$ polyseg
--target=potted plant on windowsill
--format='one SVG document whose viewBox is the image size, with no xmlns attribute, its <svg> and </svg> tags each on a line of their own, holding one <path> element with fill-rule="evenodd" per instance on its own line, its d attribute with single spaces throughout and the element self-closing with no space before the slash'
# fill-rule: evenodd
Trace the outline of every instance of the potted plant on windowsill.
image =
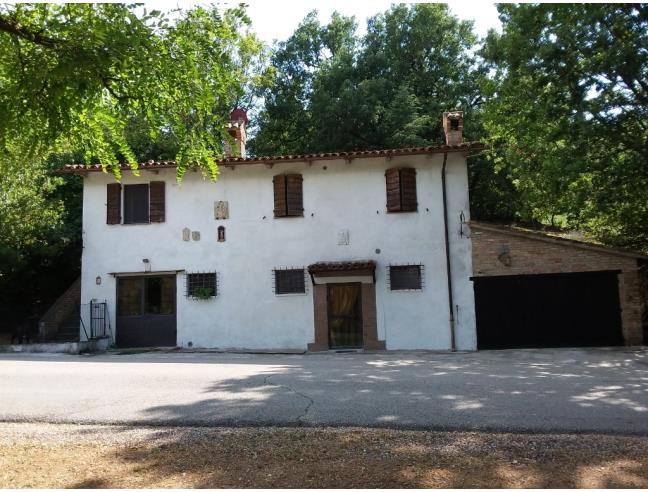
<svg viewBox="0 0 648 492">
<path fill-rule="evenodd" d="M 208 300 L 215 296 L 214 293 L 214 289 L 210 287 L 198 287 L 200 288 L 196 288 L 193 294 L 193 297 L 198 300 Z"/>
</svg>

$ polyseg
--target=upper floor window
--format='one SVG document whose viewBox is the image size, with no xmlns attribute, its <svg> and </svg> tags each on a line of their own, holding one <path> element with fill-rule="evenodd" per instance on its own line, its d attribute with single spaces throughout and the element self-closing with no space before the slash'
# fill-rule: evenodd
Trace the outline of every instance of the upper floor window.
<svg viewBox="0 0 648 492">
<path fill-rule="evenodd" d="M 149 223 L 149 184 L 139 184 L 135 185 L 124 185 L 124 224 L 134 224 Z"/>
<path fill-rule="evenodd" d="M 392 168 L 385 171 L 386 181 L 387 212 L 417 212 L 416 170 L 413 168 Z"/>
<path fill-rule="evenodd" d="M 274 176 L 273 180 L 274 194 L 274 216 L 277 217 L 303 216 L 303 179 L 301 174 L 283 174 Z"/>
<path fill-rule="evenodd" d="M 161 181 L 154 181 L 147 184 L 123 185 L 123 201 L 122 197 L 122 185 L 118 183 L 111 183 L 107 185 L 107 224 L 122 224 L 122 201 L 124 210 L 123 219 L 123 224 L 140 224 L 165 221 L 165 183 Z"/>
</svg>

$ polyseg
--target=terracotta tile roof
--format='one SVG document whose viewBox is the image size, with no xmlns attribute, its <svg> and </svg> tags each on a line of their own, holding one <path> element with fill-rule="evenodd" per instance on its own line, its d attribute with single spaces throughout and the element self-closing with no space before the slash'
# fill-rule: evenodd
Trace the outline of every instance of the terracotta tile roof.
<svg viewBox="0 0 648 492">
<path fill-rule="evenodd" d="M 385 157 L 428 154 L 450 152 L 480 151 L 486 148 L 485 144 L 478 142 L 467 142 L 457 145 L 446 145 L 392 149 L 320 153 L 293 155 L 265 156 L 249 157 L 245 158 L 239 157 L 229 157 L 216 162 L 225 167 L 258 164 L 274 164 L 284 162 L 347 159 Z M 69 164 L 60 170 L 61 173 L 78 173 L 92 171 L 102 171 L 102 166 L 97 164 L 88 166 L 82 164 Z M 176 168 L 176 162 L 171 160 L 165 161 L 158 161 L 151 160 L 139 164 L 139 169 L 151 169 Z M 120 169 L 129 170 L 130 166 L 126 164 L 121 164 Z"/>
<path fill-rule="evenodd" d="M 558 235 L 547 231 L 537 230 L 511 225 L 506 225 L 494 223 L 471 220 L 470 227 L 479 230 L 483 230 L 524 237 L 541 241 L 550 242 L 568 247 L 573 247 L 598 251 L 604 253 L 640 259 L 648 260 L 648 256 L 640 252 L 632 251 L 625 249 L 612 247 L 602 244 L 575 239 Z"/>
<path fill-rule="evenodd" d="M 360 260 L 358 261 L 346 261 L 324 262 L 319 262 L 309 265 L 308 268 L 309 273 L 314 273 L 338 271 L 370 270 L 375 270 L 376 264 L 373 260 Z"/>
</svg>

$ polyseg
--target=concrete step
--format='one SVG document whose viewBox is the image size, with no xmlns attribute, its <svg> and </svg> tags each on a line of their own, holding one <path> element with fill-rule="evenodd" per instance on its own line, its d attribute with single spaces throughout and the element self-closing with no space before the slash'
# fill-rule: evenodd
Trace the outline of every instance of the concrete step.
<svg viewBox="0 0 648 492">
<path fill-rule="evenodd" d="M 77 342 L 79 341 L 79 337 L 78 333 L 73 334 L 65 333 L 59 333 L 61 332 L 57 333 L 52 337 L 52 341 L 61 343 L 66 342 Z"/>
</svg>

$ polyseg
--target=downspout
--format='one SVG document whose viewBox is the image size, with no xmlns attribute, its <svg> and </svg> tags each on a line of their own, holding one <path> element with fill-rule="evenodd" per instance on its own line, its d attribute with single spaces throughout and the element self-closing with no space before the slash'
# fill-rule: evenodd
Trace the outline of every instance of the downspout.
<svg viewBox="0 0 648 492">
<path fill-rule="evenodd" d="M 442 182 L 442 195 L 443 207 L 444 229 L 447 277 L 448 293 L 448 301 L 451 343 L 451 348 L 452 352 L 456 352 L 455 322 L 453 304 L 453 297 L 451 271 L 450 254 L 449 242 L 448 223 L 447 198 L 446 183 L 446 174 L 447 152 L 444 152 L 444 156 L 441 176 Z"/>
</svg>

